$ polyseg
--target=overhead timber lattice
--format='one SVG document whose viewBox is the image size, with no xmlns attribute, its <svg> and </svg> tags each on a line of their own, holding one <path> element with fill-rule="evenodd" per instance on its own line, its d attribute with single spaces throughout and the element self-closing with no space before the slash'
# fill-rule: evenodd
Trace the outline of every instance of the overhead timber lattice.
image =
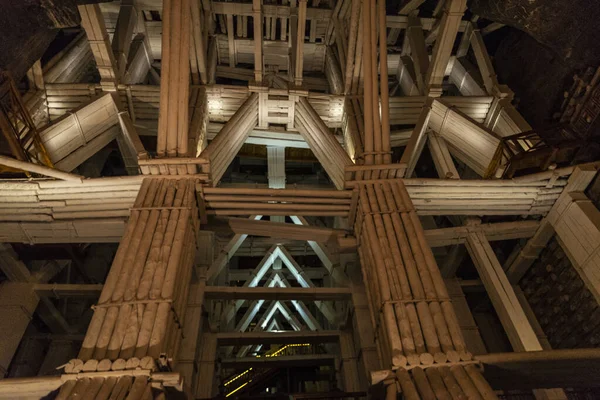
<svg viewBox="0 0 600 400">
<path fill-rule="evenodd" d="M 16 334 L 0 350 L 1 369 L 7 370 L 39 300 L 48 309 L 49 296 L 97 297 L 78 355 L 65 365 L 60 380 L 42 378 L 25 381 L 0 380 L 0 398 L 41 398 L 56 390 L 59 398 L 168 398 L 171 391 L 184 391 L 190 399 L 208 397 L 250 393 L 276 369 L 298 365 L 334 367 L 330 381 L 346 392 L 364 396 L 370 385 L 381 385 L 387 399 L 492 399 L 513 384 L 497 380 L 491 365 L 515 364 L 517 378 L 525 376 L 535 356 L 526 353 L 546 350 L 536 366 L 554 360 L 552 350 L 545 348 L 515 286 L 526 272 L 555 233 L 590 295 L 600 299 L 598 278 L 600 218 L 584 192 L 595 177 L 599 164 L 549 166 L 532 161 L 530 170 L 511 169 L 511 179 L 501 179 L 511 161 L 503 150 L 504 138 L 513 138 L 512 154 L 523 154 L 538 145 L 539 135 L 513 136 L 532 130 L 512 104 L 513 92 L 499 82 L 476 19 L 466 20 L 466 0 L 439 1 L 433 13 L 419 0 L 403 1 L 392 14 L 385 0 L 300 0 L 280 1 L 123 0 L 119 2 L 79 5 L 83 31 L 49 62 L 31 67 L 32 93 L 28 113 L 50 162 L 33 164 L 28 157 L 0 157 L 0 165 L 43 177 L 0 181 L 0 242 L 36 245 L 66 243 L 120 243 L 103 285 L 40 282 L 22 271 L 26 266 L 8 250 L 11 260 L 0 264 L 10 283 L 0 284 L 0 316 L 8 318 L 16 307 L 7 296 L 20 291 Z M 484 346 L 455 273 L 467 253 L 472 259 L 477 289 L 486 293 L 514 354 L 481 356 Z M 82 177 L 79 167 L 116 139 L 129 176 Z M 231 183 L 228 179 L 241 164 L 262 163 L 243 152 L 249 145 L 266 147 L 264 182 Z M 297 161 L 288 157 L 290 149 L 309 152 L 311 173 L 326 176 L 318 185 L 290 185 Z M 527 387 L 537 399 L 564 399 L 567 395 L 550 380 Z M 492 243 L 525 240 L 503 264 Z M 93 84 L 85 77 L 93 59 L 100 81 Z M 573 363 L 587 355 L 575 352 L 559 356 Z M 431 156 L 431 169 L 422 168 Z M 432 170 L 438 177 L 422 177 Z M 236 379 L 236 389 L 225 388 Z"/>
</svg>

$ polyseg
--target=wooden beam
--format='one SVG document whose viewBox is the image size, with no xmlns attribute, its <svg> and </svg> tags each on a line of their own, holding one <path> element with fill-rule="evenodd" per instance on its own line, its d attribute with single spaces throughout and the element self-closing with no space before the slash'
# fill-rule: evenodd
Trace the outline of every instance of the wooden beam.
<svg viewBox="0 0 600 400">
<path fill-rule="evenodd" d="M 235 67 L 237 63 L 236 60 L 235 35 L 233 19 L 233 14 L 226 14 L 227 26 L 228 47 L 229 57 L 229 67 Z"/>
<path fill-rule="evenodd" d="M 138 11 L 134 5 L 134 0 L 124 0 L 121 3 L 112 43 L 112 49 L 117 62 L 118 72 L 118 76 L 123 77 L 126 70 L 133 37 L 133 32 L 138 20 Z"/>
<path fill-rule="evenodd" d="M 406 36 L 409 42 L 411 55 L 415 71 L 417 85 L 421 94 L 426 94 L 426 88 L 425 81 L 429 65 L 429 57 L 421 24 L 420 19 L 413 15 L 409 15 L 409 24 L 406 31 Z"/>
<path fill-rule="evenodd" d="M 206 286 L 205 299 L 240 300 L 281 300 L 285 301 L 290 300 L 306 301 L 325 300 L 346 300 L 350 298 L 352 293 L 350 288 L 327 288 L 323 287 L 305 288 L 292 287 L 288 288 L 248 287 L 212 286 Z"/>
<path fill-rule="evenodd" d="M 600 368 L 600 349 L 596 348 L 590 349 L 570 349 L 550 350 L 531 352 L 516 352 L 479 355 L 474 358 L 484 363 L 484 375 L 494 389 L 503 390 L 517 389 L 522 390 L 530 390 L 539 388 L 566 387 L 581 388 L 600 387 L 600 382 L 597 378 L 597 372 Z"/>
<path fill-rule="evenodd" d="M 233 346 L 240 345 L 263 344 L 267 345 L 274 344 L 318 343 L 335 343 L 339 341 L 340 331 L 332 330 L 324 330 L 320 331 L 305 331 L 283 332 L 268 332 L 262 331 L 254 332 L 221 332 L 216 334 L 217 344 L 220 346 Z"/>
<path fill-rule="evenodd" d="M 428 125 L 432 110 L 431 107 L 433 99 L 428 97 L 425 102 L 422 109 L 409 141 L 404 151 L 399 163 L 407 165 L 405 177 L 410 178 L 412 175 L 417 162 L 420 156 L 427 139 L 426 130 L 428 129 Z"/>
<path fill-rule="evenodd" d="M 467 248 L 478 271 L 481 279 L 504 328 L 514 351 L 541 351 L 542 347 L 532 327 L 527 318 L 505 273 L 488 241 L 482 233 L 470 233 L 467 238 Z"/>
<path fill-rule="evenodd" d="M 517 296 L 488 241 L 482 233 L 470 233 L 467 239 L 467 248 L 479 273 L 483 283 L 513 348 L 516 351 L 536 352 L 544 350 Z M 559 385 L 554 384 L 550 389 L 534 389 L 534 395 L 538 400 L 553 399 L 568 399 L 563 389 L 553 389 Z"/>
<path fill-rule="evenodd" d="M 466 0 L 448 0 L 445 6 L 444 13 L 439 23 L 439 34 L 434 46 L 433 53 L 426 79 L 426 83 L 430 94 L 434 96 L 441 96 L 441 86 L 444 78 L 447 65 L 450 58 L 455 39 L 461 23 L 461 19 L 466 8 Z"/>
<path fill-rule="evenodd" d="M 304 44 L 306 23 L 307 13 L 307 0 L 299 0 L 298 15 L 296 50 L 296 55 L 294 73 L 294 82 L 296 87 L 302 87 L 302 82 L 303 71 L 304 57 L 303 53 L 304 51 Z"/>
<path fill-rule="evenodd" d="M 481 29 L 481 32 L 483 36 L 487 35 L 493 32 L 506 26 L 505 24 L 498 22 L 492 22 L 485 27 Z"/>
<path fill-rule="evenodd" d="M 428 229 L 424 231 L 428 244 L 432 247 L 441 247 L 456 244 L 464 244 L 469 234 L 475 232 L 480 232 L 484 234 L 488 241 L 512 240 L 522 238 L 530 238 L 535 234 L 540 226 L 540 221 L 527 220 L 525 221 L 503 222 L 454 227 L 448 228 Z"/>
<path fill-rule="evenodd" d="M 401 2 L 400 10 L 399 10 L 398 14 L 403 15 L 407 15 L 413 11 L 419 8 L 420 5 L 423 4 L 425 0 L 406 0 Z"/>
<path fill-rule="evenodd" d="M 118 82 L 120 78 L 119 71 L 113 52 L 102 14 L 98 4 L 80 5 L 78 7 L 81 18 L 81 24 L 85 31 L 101 77 L 101 83 L 109 90 L 115 90 Z"/>
<path fill-rule="evenodd" d="M 495 95 L 498 93 L 498 80 L 492 63 L 481 34 L 481 30 L 474 30 L 471 36 L 471 43 L 482 78 L 485 87 L 488 94 Z"/>
<path fill-rule="evenodd" d="M 39 283 L 33 285 L 33 289 L 36 294 L 41 297 L 68 298 L 76 297 L 91 298 L 97 298 L 102 290 L 103 286 L 102 284 L 61 284 L 47 283 L 45 284 Z"/>
<path fill-rule="evenodd" d="M 600 277 L 597 273 L 600 269 L 600 212 L 592 202 L 581 192 L 569 192 L 563 201 L 567 202 L 563 211 L 558 218 L 549 218 L 555 230 L 561 246 L 569 258 L 573 266 L 584 282 L 587 288 L 595 298 L 600 303 Z"/>
<path fill-rule="evenodd" d="M 517 284 L 534 262 L 550 240 L 554 233 L 554 227 L 560 220 L 565 210 L 572 201 L 570 194 L 572 192 L 584 192 L 596 176 L 599 166 L 596 162 L 587 164 L 576 166 L 569 178 L 568 182 L 560 196 L 556 201 L 548 214 L 548 216 L 541 221 L 540 226 L 534 235 L 523 248 L 512 262 L 507 269 L 507 273 L 512 283 Z M 556 171 L 554 174 L 550 174 L 550 179 L 557 179 Z"/>
<path fill-rule="evenodd" d="M 252 7 L 253 25 L 254 33 L 254 66 L 255 80 L 257 84 L 261 84 L 263 77 L 263 56 L 262 52 L 263 48 L 263 21 L 261 0 L 252 0 Z"/>
<path fill-rule="evenodd" d="M 256 357 L 230 358 L 223 359 L 219 362 L 222 368 L 274 368 L 293 367 L 310 366 L 333 365 L 336 359 L 336 356 L 332 354 L 313 354 L 311 355 L 283 356 L 265 358 L 265 357 L 258 358 Z"/>
<path fill-rule="evenodd" d="M 277 222 L 237 218 L 228 218 L 227 223 L 234 233 L 239 234 L 246 234 L 255 236 L 274 237 L 285 239 L 300 240 L 313 240 L 320 243 L 328 243 L 335 240 L 340 235 L 346 236 L 346 231 L 326 228 Z"/>
<path fill-rule="evenodd" d="M 449 151 L 445 140 L 434 131 L 429 132 L 427 141 L 432 158 L 437 172 L 441 179 L 461 179 Z"/>
</svg>

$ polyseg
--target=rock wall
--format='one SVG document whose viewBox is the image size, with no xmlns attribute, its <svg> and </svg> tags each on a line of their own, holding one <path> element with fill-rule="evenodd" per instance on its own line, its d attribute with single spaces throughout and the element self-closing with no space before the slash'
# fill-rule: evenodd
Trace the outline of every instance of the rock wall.
<svg viewBox="0 0 600 400">
<path fill-rule="evenodd" d="M 503 31 L 505 35 L 493 57 L 501 83 L 509 84 L 520 100 L 520 110 L 535 128 L 549 124 L 552 114 L 560 103 L 563 89 L 571 83 L 572 76 L 576 71 L 600 65 L 600 30 L 596 27 L 600 16 L 600 2 L 589 1 L 541 0 L 473 0 L 468 4 L 472 12 L 486 19 L 505 24 L 515 29 Z"/>
<path fill-rule="evenodd" d="M 96 3 L 103 2 L 96 0 L 19 0 L 17 1 L 3 1 L 0 17 L 0 68 L 9 71 L 15 80 L 21 79 L 36 60 L 40 59 L 56 35 L 59 28 L 74 27 L 80 25 L 80 18 L 77 8 L 78 4 Z"/>
</svg>

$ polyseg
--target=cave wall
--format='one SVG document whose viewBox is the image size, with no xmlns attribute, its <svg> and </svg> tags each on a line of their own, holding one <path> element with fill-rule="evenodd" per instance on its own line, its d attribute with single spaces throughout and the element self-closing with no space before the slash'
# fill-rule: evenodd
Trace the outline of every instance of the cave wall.
<svg viewBox="0 0 600 400">
<path fill-rule="evenodd" d="M 542 127 L 548 125 L 561 100 L 563 89 L 571 83 L 573 74 L 590 66 L 595 68 L 600 62 L 600 31 L 596 23 L 600 18 L 600 2 L 581 0 L 470 0 L 469 7 L 472 12 L 491 21 L 503 23 L 515 29 L 503 30 L 501 42 L 493 56 L 500 82 L 508 84 L 515 93 L 519 102 L 519 109 L 534 127 Z"/>
<path fill-rule="evenodd" d="M 536 261 L 521 280 L 519 284 L 551 345 L 553 349 L 566 348 L 578 348 L 600 347 L 600 307 L 592 294 L 587 288 L 556 239 L 552 239 Z"/>
<path fill-rule="evenodd" d="M 20 80 L 36 60 L 40 59 L 56 35 L 60 28 L 74 27 L 80 25 L 80 17 L 76 5 L 103 2 L 98 0 L 19 0 L 17 1 L 3 1 L 0 17 L 0 68 L 9 72 L 15 80 Z"/>
</svg>

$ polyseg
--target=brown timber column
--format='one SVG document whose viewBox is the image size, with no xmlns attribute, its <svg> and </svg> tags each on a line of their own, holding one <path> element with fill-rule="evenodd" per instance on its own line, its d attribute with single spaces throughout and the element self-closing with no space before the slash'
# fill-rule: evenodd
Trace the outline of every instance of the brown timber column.
<svg viewBox="0 0 600 400">
<path fill-rule="evenodd" d="M 191 15 L 190 0 L 163 0 L 163 7 L 162 64 L 160 92 L 159 122 L 158 126 L 157 153 L 160 157 L 188 156 L 189 109 L 188 105 L 190 88 L 190 66 L 189 62 L 190 46 Z"/>
<path fill-rule="evenodd" d="M 196 204 L 195 179 L 174 179 L 157 177 L 144 179 L 134 205 L 122 239 L 105 282 L 84 340 L 77 360 L 71 360 L 65 368 L 66 376 L 82 372 L 98 372 L 92 377 L 73 378 L 63 385 L 59 398 L 93 398 L 98 391 L 106 391 L 106 399 L 112 393 L 145 393 L 151 390 L 148 376 L 156 370 L 156 364 L 173 366 L 183 334 L 185 311 L 196 250 L 196 233 L 199 229 L 198 210 Z M 134 379 L 126 370 L 137 369 L 146 371 Z M 94 379 L 99 379 L 93 386 L 94 393 L 88 392 Z"/>
<path fill-rule="evenodd" d="M 406 398 L 430 398 L 433 392 L 437 398 L 462 398 L 468 393 L 472 396 L 475 387 L 479 398 L 494 398 L 493 394 L 466 348 L 457 318 L 439 269 L 426 239 L 414 206 L 401 180 L 379 180 L 363 181 L 356 184 L 360 194 L 355 230 L 359 243 L 359 254 L 378 348 L 383 368 L 397 372 L 372 374 L 372 382 L 383 381 L 388 385 L 397 380 Z M 391 399 L 395 391 L 395 384 L 387 389 Z"/>
</svg>

